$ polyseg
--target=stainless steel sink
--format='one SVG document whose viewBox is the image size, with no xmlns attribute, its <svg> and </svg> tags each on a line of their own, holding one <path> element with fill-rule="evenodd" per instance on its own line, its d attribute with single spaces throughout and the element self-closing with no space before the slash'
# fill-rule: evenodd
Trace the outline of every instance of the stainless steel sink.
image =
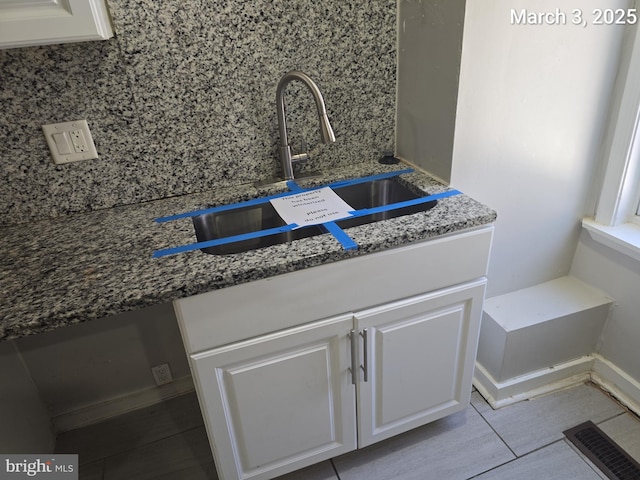
<svg viewBox="0 0 640 480">
<path fill-rule="evenodd" d="M 284 226 L 284 222 L 269 202 L 220 212 L 204 214 L 193 218 L 196 236 L 199 242 L 212 240 Z M 426 193 L 410 187 L 396 177 L 378 180 L 334 188 L 338 195 L 356 210 L 376 207 L 423 197 Z M 317 235 L 327 231 L 321 226 L 310 226 L 286 232 L 202 249 L 206 253 L 220 255 L 238 253 Z M 436 205 L 437 201 L 433 201 L 375 214 L 342 220 L 335 222 L 343 229 L 431 209 Z"/>
</svg>

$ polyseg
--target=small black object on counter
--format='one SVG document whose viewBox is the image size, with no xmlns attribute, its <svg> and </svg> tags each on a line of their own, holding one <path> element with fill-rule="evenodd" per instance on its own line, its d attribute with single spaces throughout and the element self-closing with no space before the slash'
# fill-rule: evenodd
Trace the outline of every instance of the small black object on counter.
<svg viewBox="0 0 640 480">
<path fill-rule="evenodd" d="M 381 164 L 391 165 L 392 164 L 397 164 L 399 163 L 399 159 L 394 156 L 393 153 L 389 152 L 385 152 L 383 157 L 382 157 L 377 161 Z"/>
</svg>

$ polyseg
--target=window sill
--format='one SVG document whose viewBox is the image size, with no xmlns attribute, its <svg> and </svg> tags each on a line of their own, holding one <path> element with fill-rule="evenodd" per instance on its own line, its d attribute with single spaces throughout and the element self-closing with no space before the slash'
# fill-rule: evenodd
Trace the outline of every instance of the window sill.
<svg viewBox="0 0 640 480">
<path fill-rule="evenodd" d="M 633 223 L 626 223 L 615 227 L 603 225 L 595 222 L 593 218 L 584 218 L 582 222 L 582 227 L 589 233 L 593 240 L 609 247 L 634 259 L 640 262 L 640 225 Z"/>
</svg>

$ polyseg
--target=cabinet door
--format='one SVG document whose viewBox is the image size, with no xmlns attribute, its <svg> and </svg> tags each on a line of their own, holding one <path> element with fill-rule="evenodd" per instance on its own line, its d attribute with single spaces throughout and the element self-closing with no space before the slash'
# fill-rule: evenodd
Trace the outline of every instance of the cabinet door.
<svg viewBox="0 0 640 480">
<path fill-rule="evenodd" d="M 191 356 L 198 394 L 220 479 L 225 480 L 245 478 L 258 479 L 271 478 L 356 449 L 355 390 L 350 372 L 350 342 L 348 334 L 352 327 L 353 317 L 349 314 L 264 336 L 197 354 Z"/>
<path fill-rule="evenodd" d="M 0 48 L 9 48 L 48 44 L 84 41 L 108 39 L 113 35 L 105 0 L 0 0 Z"/>
<path fill-rule="evenodd" d="M 362 371 L 358 387 L 358 445 L 362 447 L 422 425 L 465 408 L 469 404 L 486 280 L 482 280 L 418 296 L 356 313 L 356 325 L 366 344 L 361 359 L 367 371 L 366 382 Z"/>
</svg>

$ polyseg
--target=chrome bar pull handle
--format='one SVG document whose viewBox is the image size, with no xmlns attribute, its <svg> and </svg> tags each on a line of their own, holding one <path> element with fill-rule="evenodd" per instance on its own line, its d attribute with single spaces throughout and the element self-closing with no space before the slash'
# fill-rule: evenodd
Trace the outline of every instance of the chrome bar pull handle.
<svg viewBox="0 0 640 480">
<path fill-rule="evenodd" d="M 364 382 L 368 382 L 368 329 L 365 328 L 360 334 L 363 338 L 363 367 L 362 365 L 363 372 L 363 376 Z"/>
<path fill-rule="evenodd" d="M 349 336 L 351 343 L 351 365 L 350 369 L 352 377 L 352 383 L 354 386 L 357 382 L 358 372 L 358 354 L 357 356 L 358 350 L 357 351 L 358 343 L 358 338 L 355 330 L 353 329 L 349 332 Z"/>
</svg>

